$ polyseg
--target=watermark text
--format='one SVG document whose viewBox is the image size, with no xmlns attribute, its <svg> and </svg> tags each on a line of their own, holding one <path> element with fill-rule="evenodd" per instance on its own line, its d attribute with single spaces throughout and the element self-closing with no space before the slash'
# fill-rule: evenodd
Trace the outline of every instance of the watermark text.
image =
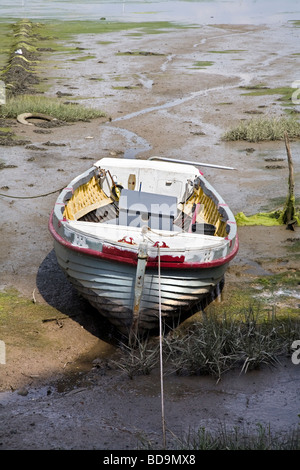
<svg viewBox="0 0 300 470">
<path fill-rule="evenodd" d="M 296 89 L 293 93 L 291 99 L 293 104 L 295 105 L 299 105 L 300 103 L 300 80 L 297 80 L 293 82 L 291 87 Z"/>
<path fill-rule="evenodd" d="M 5 342 L 1 340 L 0 341 L 0 365 L 2 364 L 6 364 L 6 351 Z"/>
<path fill-rule="evenodd" d="M 295 340 L 292 344 L 292 348 L 294 351 L 292 354 L 292 358 L 291 356 L 292 362 L 293 364 L 298 365 L 300 364 L 300 340 Z"/>
<path fill-rule="evenodd" d="M 4 81 L 0 80 L 0 105 L 5 105 L 6 103 L 6 92 L 5 85 Z"/>
</svg>

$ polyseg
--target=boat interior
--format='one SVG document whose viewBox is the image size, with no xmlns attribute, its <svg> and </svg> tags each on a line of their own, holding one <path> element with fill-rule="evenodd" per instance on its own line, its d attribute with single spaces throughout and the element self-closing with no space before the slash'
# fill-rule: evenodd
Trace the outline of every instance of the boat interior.
<svg viewBox="0 0 300 470">
<path fill-rule="evenodd" d="M 227 235 L 227 221 L 226 212 L 220 203 L 218 197 L 199 175 L 198 169 L 187 167 L 182 172 L 182 166 L 152 162 L 151 166 L 145 161 L 136 162 L 130 167 L 121 164 L 114 159 L 103 159 L 95 164 L 95 168 L 73 184 L 71 194 L 64 200 L 65 206 L 63 215 L 65 220 L 125 226 L 140 227 L 147 225 L 154 230 L 163 230 L 223 237 Z M 157 173 L 157 164 L 161 170 Z"/>
</svg>

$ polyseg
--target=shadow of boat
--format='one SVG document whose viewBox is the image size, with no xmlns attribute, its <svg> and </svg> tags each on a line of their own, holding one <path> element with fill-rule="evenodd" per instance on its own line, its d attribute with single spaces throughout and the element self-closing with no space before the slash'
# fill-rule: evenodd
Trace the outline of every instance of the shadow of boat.
<svg viewBox="0 0 300 470">
<path fill-rule="evenodd" d="M 99 339 L 108 343 L 115 345 L 122 343 L 127 343 L 128 339 L 112 324 L 102 315 L 85 299 L 80 294 L 74 286 L 70 283 L 58 264 L 54 249 L 44 258 L 38 270 L 36 281 L 37 287 L 44 300 L 52 307 L 76 321 L 84 328 Z M 205 311 L 205 308 L 220 295 L 224 287 L 224 278 L 207 297 L 188 311 L 180 314 L 173 320 L 164 321 L 163 330 L 165 335 L 175 329 L 187 319 L 200 311 Z M 146 335 L 155 336 L 159 334 L 159 329 L 154 329 Z"/>
<path fill-rule="evenodd" d="M 112 344 L 116 344 L 123 340 L 119 331 L 104 317 L 86 300 L 81 296 L 68 280 L 62 271 L 58 264 L 54 250 L 51 250 L 41 263 L 38 270 L 36 280 L 36 284 L 40 294 L 47 303 L 49 305 L 63 314 L 68 316 L 78 323 L 90 333 L 99 339 Z"/>
</svg>

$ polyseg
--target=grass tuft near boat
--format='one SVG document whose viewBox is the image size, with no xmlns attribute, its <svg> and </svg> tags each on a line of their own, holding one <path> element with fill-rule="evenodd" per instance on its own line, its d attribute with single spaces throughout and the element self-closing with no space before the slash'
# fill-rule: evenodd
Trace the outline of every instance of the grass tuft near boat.
<svg viewBox="0 0 300 470">
<path fill-rule="evenodd" d="M 54 239 L 54 247 L 59 265 L 76 288 L 92 305 L 124 334 L 143 334 L 158 327 L 160 314 L 165 321 L 174 325 L 201 308 L 202 304 L 212 297 L 223 281 L 226 268 L 238 251 L 238 239 L 235 218 L 225 202 L 192 162 L 179 161 L 152 157 L 157 159 L 141 160 L 103 158 L 85 172 L 74 179 L 59 195 L 49 220 L 49 229 Z"/>
</svg>

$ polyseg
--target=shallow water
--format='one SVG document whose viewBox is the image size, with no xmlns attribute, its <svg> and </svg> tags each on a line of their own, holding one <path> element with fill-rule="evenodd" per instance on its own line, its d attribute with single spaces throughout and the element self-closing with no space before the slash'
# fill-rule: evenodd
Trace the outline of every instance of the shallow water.
<svg viewBox="0 0 300 470">
<path fill-rule="evenodd" d="M 110 21 L 127 21 L 131 22 L 152 21 L 167 21 L 192 24 L 223 23 L 252 24 L 278 23 L 300 19 L 300 7 L 298 0 L 262 0 L 258 2 L 254 0 L 233 0 L 229 1 L 225 0 L 206 1 L 198 0 L 175 1 L 171 0 L 162 1 L 124 0 L 107 1 L 91 0 L 84 2 L 80 0 L 20 0 L 13 2 L 6 0 L 0 0 L 1 21 L 12 18 L 50 19 L 73 20 L 77 19 L 88 20 L 95 20 L 104 18 Z"/>
</svg>

